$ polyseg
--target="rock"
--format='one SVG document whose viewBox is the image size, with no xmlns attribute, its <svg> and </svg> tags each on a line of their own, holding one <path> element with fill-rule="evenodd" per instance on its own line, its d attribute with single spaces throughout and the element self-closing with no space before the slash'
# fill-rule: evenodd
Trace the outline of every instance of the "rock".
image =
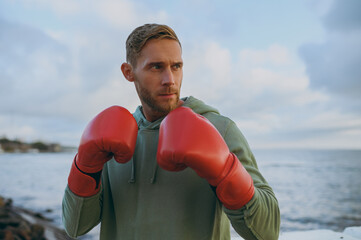
<svg viewBox="0 0 361 240">
<path fill-rule="evenodd" d="M 45 212 L 49 213 L 53 212 L 53 210 L 48 208 L 48 209 L 45 210 Z"/>
<path fill-rule="evenodd" d="M 0 239 L 9 240 L 14 240 L 15 238 L 11 231 L 9 230 L 0 230 Z"/>
<path fill-rule="evenodd" d="M 71 239 L 66 234 L 64 230 L 58 228 L 51 224 L 50 220 L 45 217 L 41 214 L 32 212 L 28 210 L 13 206 L 12 203 L 13 203 L 11 199 L 6 199 L 0 196 L 0 239 L 9 240 L 40 240 Z"/>
<path fill-rule="evenodd" d="M 38 239 L 40 240 L 45 239 L 44 236 L 44 227 L 38 224 L 35 224 L 31 226 L 31 238 L 34 239 Z"/>
<path fill-rule="evenodd" d="M 39 227 L 31 224 L 14 211 L 13 212 L 12 201 L 11 199 L 6 199 L 0 196 L 0 238 L 8 240 L 12 239 L 17 240 L 15 239 L 33 240 L 31 239 L 37 240 L 41 240 L 45 239 L 44 236 L 44 229 L 41 231 L 39 231 Z M 33 236 L 37 236 L 34 239 Z"/>
<path fill-rule="evenodd" d="M 5 206 L 5 203 L 4 198 L 0 197 L 0 208 Z"/>
<path fill-rule="evenodd" d="M 6 218 L 1 218 L 0 221 L 0 229 L 3 229 L 7 227 L 8 226 L 16 227 L 20 225 L 21 221 L 20 219 L 10 218 L 12 217 L 8 217 Z"/>
</svg>

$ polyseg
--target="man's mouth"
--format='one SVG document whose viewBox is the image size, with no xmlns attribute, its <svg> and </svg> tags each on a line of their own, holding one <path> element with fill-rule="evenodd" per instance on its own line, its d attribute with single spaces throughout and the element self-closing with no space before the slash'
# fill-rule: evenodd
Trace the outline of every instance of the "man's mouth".
<svg viewBox="0 0 361 240">
<path fill-rule="evenodd" d="M 176 94 L 174 93 L 166 93 L 164 94 L 159 94 L 160 97 L 167 98 L 168 97 L 169 98 L 174 96 Z"/>
<path fill-rule="evenodd" d="M 174 95 L 178 92 L 174 91 L 166 91 L 164 92 L 160 92 L 159 95 L 162 96 L 167 96 Z"/>
<path fill-rule="evenodd" d="M 161 89 L 164 91 L 160 91 L 158 94 L 158 96 L 165 98 L 168 98 L 166 97 L 170 98 L 176 95 L 177 95 L 178 91 L 176 89 L 170 88 L 164 88 L 166 89 Z"/>
</svg>

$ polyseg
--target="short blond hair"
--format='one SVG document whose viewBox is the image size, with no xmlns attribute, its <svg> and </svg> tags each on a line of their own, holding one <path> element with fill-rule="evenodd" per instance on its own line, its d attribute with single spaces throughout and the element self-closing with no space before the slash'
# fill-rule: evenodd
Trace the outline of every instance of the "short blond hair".
<svg viewBox="0 0 361 240">
<path fill-rule="evenodd" d="M 171 39 L 176 41 L 182 46 L 176 34 L 173 29 L 166 25 L 156 24 L 145 24 L 133 30 L 131 34 L 128 37 L 126 41 L 126 61 L 134 67 L 136 67 L 136 61 L 139 56 L 141 51 L 147 42 L 151 39 Z"/>
</svg>

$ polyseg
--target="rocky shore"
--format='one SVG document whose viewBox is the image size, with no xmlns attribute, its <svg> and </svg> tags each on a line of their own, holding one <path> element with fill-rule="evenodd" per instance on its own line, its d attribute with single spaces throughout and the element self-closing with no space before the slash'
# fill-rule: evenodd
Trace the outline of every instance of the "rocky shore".
<svg viewBox="0 0 361 240">
<path fill-rule="evenodd" d="M 63 240 L 71 239 L 66 234 L 64 230 L 58 228 L 52 224 L 51 220 L 47 219 L 42 215 L 25 209 L 14 206 L 11 199 L 3 198 L 5 197 L 0 196 L 0 239 L 9 240 L 52 240 L 65 239 Z"/>
</svg>

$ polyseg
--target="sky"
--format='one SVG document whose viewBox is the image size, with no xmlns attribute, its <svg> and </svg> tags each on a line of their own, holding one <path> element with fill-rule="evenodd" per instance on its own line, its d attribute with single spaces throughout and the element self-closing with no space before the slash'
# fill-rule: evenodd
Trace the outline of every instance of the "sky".
<svg viewBox="0 0 361 240">
<path fill-rule="evenodd" d="M 0 137 L 30 141 L 56 142 L 68 146 L 77 146 L 86 124 L 98 113 L 109 106 L 120 105 L 133 112 L 140 103 L 133 84 L 126 81 L 120 70 L 120 66 L 125 60 L 125 40 L 133 29 L 146 23 L 158 23 L 170 25 L 176 32 L 182 43 L 184 66 L 184 75 L 181 96 L 193 96 L 218 109 L 220 113 L 232 119 L 244 134 L 251 148 L 361 149 L 361 13 L 361 0 L 298 0 L 294 1 L 198 0 L 169 1 L 161 0 L 104 0 L 55 1 L 37 0 L 1 0 L 0 5 Z"/>
</svg>

